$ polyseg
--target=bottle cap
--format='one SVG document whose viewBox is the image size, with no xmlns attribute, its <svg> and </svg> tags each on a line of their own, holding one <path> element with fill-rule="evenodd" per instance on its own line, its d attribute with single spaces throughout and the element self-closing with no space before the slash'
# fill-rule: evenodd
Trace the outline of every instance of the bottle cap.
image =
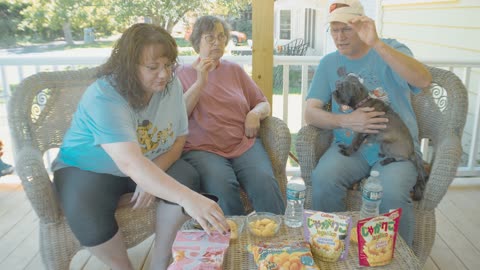
<svg viewBox="0 0 480 270">
<path fill-rule="evenodd" d="M 294 176 L 290 178 L 291 179 L 286 182 L 289 182 L 303 184 L 305 183 L 302 177 L 298 176 Z"/>
</svg>

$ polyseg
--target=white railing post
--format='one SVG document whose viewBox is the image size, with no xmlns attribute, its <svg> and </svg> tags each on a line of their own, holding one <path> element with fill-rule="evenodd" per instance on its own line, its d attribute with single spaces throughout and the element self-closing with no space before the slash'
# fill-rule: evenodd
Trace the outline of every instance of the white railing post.
<svg viewBox="0 0 480 270">
<path fill-rule="evenodd" d="M 283 118 L 282 120 L 288 124 L 288 107 L 289 87 L 290 84 L 289 79 L 289 73 L 290 73 L 289 69 L 290 65 L 283 65 L 283 72 L 282 76 L 283 82 L 283 89 L 282 93 L 283 97 Z"/>
<path fill-rule="evenodd" d="M 468 88 L 469 90 L 470 83 L 471 67 L 465 67 L 464 70 L 463 78 L 462 80 L 467 90 Z"/>
<path fill-rule="evenodd" d="M 477 158 L 478 150 L 479 131 L 478 130 L 480 123 L 480 85 L 479 85 L 477 93 L 474 116 L 473 126 L 473 130 L 471 140 L 469 155 L 467 167 L 471 171 L 475 169 L 475 163 Z"/>
<path fill-rule="evenodd" d="M 10 92 L 9 81 L 8 81 L 6 68 L 4 66 L 0 66 L 1 75 L 3 87 L 3 95 L 4 101 L 7 101 L 8 97 L 10 96 Z"/>
<path fill-rule="evenodd" d="M 309 66 L 308 64 L 304 64 L 302 65 L 301 82 L 301 126 L 302 128 L 305 124 L 304 116 L 305 112 L 306 103 L 305 99 L 308 91 L 308 76 Z"/>
</svg>

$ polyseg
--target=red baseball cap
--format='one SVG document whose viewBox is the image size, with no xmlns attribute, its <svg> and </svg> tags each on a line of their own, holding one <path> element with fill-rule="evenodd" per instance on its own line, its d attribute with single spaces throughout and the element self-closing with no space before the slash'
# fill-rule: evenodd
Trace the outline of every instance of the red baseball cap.
<svg viewBox="0 0 480 270">
<path fill-rule="evenodd" d="M 334 0 L 331 4 L 329 10 L 328 18 L 328 22 L 337 22 L 348 23 L 352 19 L 365 15 L 363 7 L 359 0 Z"/>
</svg>

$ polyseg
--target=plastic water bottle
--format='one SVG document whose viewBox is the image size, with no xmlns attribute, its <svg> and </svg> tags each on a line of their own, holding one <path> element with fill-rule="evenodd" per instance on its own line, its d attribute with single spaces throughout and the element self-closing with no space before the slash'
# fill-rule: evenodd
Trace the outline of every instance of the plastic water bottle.
<svg viewBox="0 0 480 270">
<path fill-rule="evenodd" d="M 383 193 L 383 188 L 381 182 L 379 178 L 379 171 L 371 171 L 370 176 L 367 180 L 363 187 L 362 196 L 362 206 L 360 212 L 360 218 L 363 219 L 368 217 L 379 216 L 379 207 L 382 199 Z"/>
<path fill-rule="evenodd" d="M 304 181 L 301 177 L 293 177 L 287 184 L 287 193 L 286 191 L 287 199 L 287 204 L 285 213 L 284 218 L 285 225 L 293 228 L 302 226 L 303 222 L 303 214 L 305 197 L 306 187 Z"/>
</svg>

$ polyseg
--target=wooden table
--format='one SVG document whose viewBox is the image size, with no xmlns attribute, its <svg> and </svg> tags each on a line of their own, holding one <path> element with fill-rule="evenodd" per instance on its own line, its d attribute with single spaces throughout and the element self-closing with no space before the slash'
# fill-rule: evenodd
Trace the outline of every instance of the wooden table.
<svg viewBox="0 0 480 270">
<path fill-rule="evenodd" d="M 256 268 L 253 258 L 249 253 L 246 248 L 248 244 L 255 243 L 259 241 L 270 241 L 293 240 L 303 240 L 303 228 L 289 228 L 282 223 L 280 230 L 276 236 L 268 239 L 255 237 L 248 232 L 247 223 L 244 228 L 238 239 L 230 242 L 230 246 L 225 258 L 224 265 L 224 270 L 252 270 Z M 402 238 L 398 235 L 393 259 L 391 263 L 382 267 L 374 267 L 374 269 L 421 269 L 418 259 Z M 348 259 L 334 263 L 330 263 L 319 261 L 315 261 L 321 270 L 336 269 L 366 269 L 366 267 L 360 267 L 358 260 L 358 249 L 356 243 L 350 244 Z M 344 212 L 337 214 L 352 216 L 353 221 L 352 225 L 357 223 L 358 217 L 358 212 Z M 191 229 L 189 221 L 183 225 L 182 229 Z M 247 217 L 243 217 L 245 222 Z"/>
</svg>

